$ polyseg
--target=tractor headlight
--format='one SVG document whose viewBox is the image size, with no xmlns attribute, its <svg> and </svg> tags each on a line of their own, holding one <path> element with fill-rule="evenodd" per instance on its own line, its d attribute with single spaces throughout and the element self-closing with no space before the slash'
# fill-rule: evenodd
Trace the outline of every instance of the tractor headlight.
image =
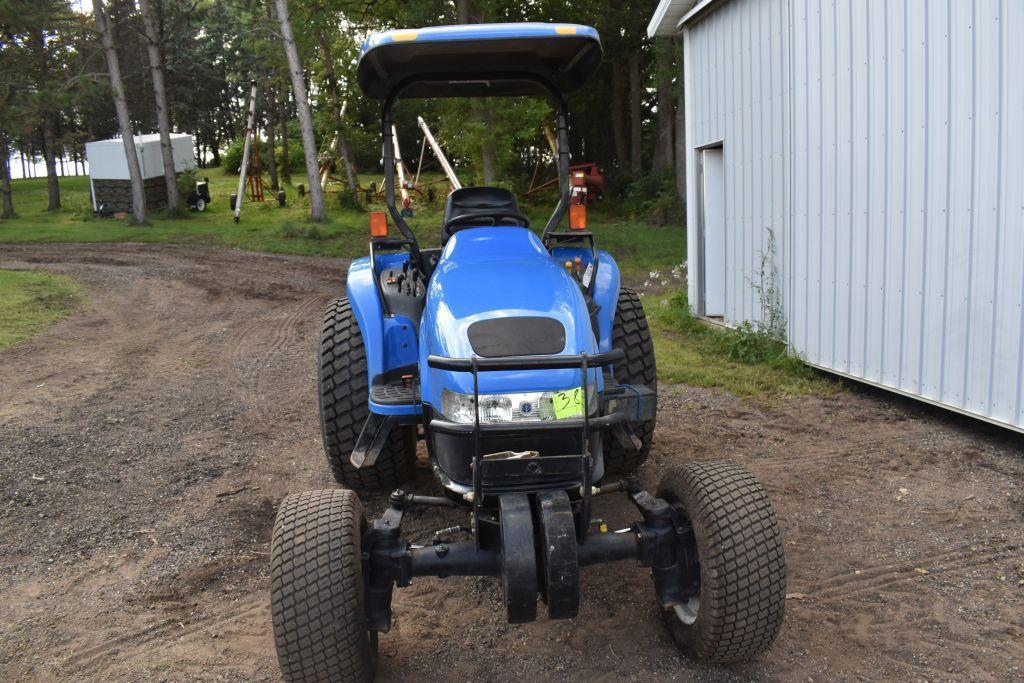
<svg viewBox="0 0 1024 683">
<path fill-rule="evenodd" d="M 480 395 L 480 423 L 499 423 L 532 422 L 557 419 L 554 406 L 555 391 L 543 391 Z M 474 422 L 473 394 L 465 394 L 443 389 L 441 413 L 450 422 L 469 424 Z M 588 391 L 588 404 L 591 415 L 597 409 L 597 394 L 595 386 L 589 386 Z"/>
</svg>

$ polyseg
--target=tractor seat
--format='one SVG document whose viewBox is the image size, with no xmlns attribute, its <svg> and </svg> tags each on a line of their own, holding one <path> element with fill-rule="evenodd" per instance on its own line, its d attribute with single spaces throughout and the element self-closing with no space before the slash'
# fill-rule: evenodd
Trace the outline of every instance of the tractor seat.
<svg viewBox="0 0 1024 683">
<path fill-rule="evenodd" d="M 495 225 L 509 225 L 529 227 L 529 218 L 521 213 L 516 198 L 512 192 L 503 188 L 480 186 L 463 188 L 454 191 L 447 197 L 442 234 L 442 244 L 447 242 L 451 235 L 465 228 Z"/>
</svg>

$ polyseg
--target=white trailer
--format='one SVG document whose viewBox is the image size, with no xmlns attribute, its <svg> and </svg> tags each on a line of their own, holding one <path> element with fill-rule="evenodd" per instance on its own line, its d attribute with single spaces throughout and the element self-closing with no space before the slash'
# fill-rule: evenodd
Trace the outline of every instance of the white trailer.
<svg viewBox="0 0 1024 683">
<path fill-rule="evenodd" d="M 90 171 L 90 185 L 94 211 L 98 211 L 101 204 L 105 204 L 116 211 L 131 211 L 130 176 L 123 144 L 120 137 L 86 143 L 85 149 Z M 159 133 L 134 136 L 138 157 L 145 187 L 147 206 L 151 208 L 167 205 L 166 188 L 163 179 L 164 170 Z M 171 134 L 172 149 L 176 174 L 196 167 L 194 152 L 193 136 L 188 134 Z"/>
</svg>

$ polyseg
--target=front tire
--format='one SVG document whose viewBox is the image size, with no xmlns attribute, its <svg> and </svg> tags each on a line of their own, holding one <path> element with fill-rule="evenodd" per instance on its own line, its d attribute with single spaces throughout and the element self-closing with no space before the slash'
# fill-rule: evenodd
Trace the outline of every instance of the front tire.
<svg viewBox="0 0 1024 683">
<path fill-rule="evenodd" d="M 613 366 L 615 380 L 619 383 L 626 384 L 644 385 L 656 391 L 657 387 L 657 377 L 652 339 L 640 298 L 635 291 L 623 288 L 619 295 L 613 327 L 612 347 L 625 350 L 626 357 Z M 626 448 L 611 434 L 604 439 L 603 457 L 606 475 L 630 475 L 648 458 L 655 428 L 656 418 L 647 421 L 632 426 L 633 435 L 640 440 L 640 448 L 636 450 Z"/>
<path fill-rule="evenodd" d="M 689 657 L 709 662 L 728 662 L 746 659 L 768 649 L 778 634 L 783 621 L 786 590 L 786 567 L 781 537 L 773 508 L 764 489 L 752 474 L 742 466 L 730 461 L 698 461 L 666 472 L 657 495 L 675 507 L 692 525 L 700 568 L 700 598 L 668 612 L 669 626 L 677 646 Z"/>
<path fill-rule="evenodd" d="M 364 342 L 347 298 L 330 302 L 324 316 L 318 360 L 318 401 L 324 450 L 335 481 L 345 487 L 364 492 L 390 492 L 413 478 L 415 457 L 415 432 L 408 427 L 391 431 L 374 465 L 356 469 L 350 462 L 350 457 L 369 413 L 369 393 Z"/>
<path fill-rule="evenodd" d="M 370 681 L 374 677 L 377 655 L 377 635 L 368 631 L 364 606 L 361 548 L 361 536 L 366 527 L 366 519 L 358 497 L 353 491 L 334 489 L 289 495 L 283 502 L 275 520 L 271 547 L 270 594 L 275 645 L 282 674 L 286 681 Z"/>
</svg>

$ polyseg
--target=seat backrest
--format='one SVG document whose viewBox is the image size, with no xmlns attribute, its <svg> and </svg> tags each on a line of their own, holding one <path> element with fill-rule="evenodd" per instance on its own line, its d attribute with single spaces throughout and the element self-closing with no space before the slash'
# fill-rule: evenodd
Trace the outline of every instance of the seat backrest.
<svg viewBox="0 0 1024 683">
<path fill-rule="evenodd" d="M 462 188 L 454 191 L 449 195 L 446 204 L 442 234 L 442 242 L 447 242 L 451 235 L 448 225 L 450 220 L 466 213 L 490 209 L 519 212 L 519 208 L 515 195 L 510 191 L 503 188 L 484 186 Z"/>
</svg>

